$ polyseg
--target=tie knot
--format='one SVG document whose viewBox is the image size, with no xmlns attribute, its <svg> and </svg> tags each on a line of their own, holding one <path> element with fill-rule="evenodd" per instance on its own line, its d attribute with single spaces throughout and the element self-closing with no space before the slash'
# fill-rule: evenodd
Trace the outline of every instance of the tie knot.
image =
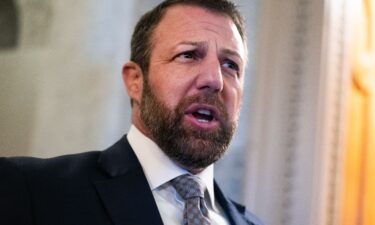
<svg viewBox="0 0 375 225">
<path fill-rule="evenodd" d="M 178 177 L 172 180 L 172 184 L 176 190 L 184 200 L 191 198 L 197 197 L 201 197 L 204 198 L 204 193 L 205 187 L 203 183 L 200 179 L 199 177 L 193 175 L 187 174 Z"/>
</svg>

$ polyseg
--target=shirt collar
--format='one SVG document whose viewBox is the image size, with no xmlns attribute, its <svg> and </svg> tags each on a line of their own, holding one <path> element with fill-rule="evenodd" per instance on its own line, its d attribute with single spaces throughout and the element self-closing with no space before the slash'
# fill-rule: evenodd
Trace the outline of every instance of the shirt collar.
<svg viewBox="0 0 375 225">
<path fill-rule="evenodd" d="M 133 125 L 132 125 L 127 135 L 127 138 L 137 157 L 142 167 L 151 189 L 153 191 L 162 185 L 179 176 L 190 172 L 182 168 L 175 163 L 150 139 L 142 133 Z M 197 175 L 205 184 L 207 188 L 210 198 L 211 202 L 213 206 L 215 205 L 214 196 L 213 173 L 213 165 L 210 165 Z"/>
</svg>

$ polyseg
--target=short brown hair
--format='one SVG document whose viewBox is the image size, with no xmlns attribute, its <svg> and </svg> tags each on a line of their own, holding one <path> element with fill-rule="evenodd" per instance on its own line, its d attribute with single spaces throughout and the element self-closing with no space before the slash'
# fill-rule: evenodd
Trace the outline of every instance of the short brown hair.
<svg viewBox="0 0 375 225">
<path fill-rule="evenodd" d="M 201 7 L 210 11 L 216 13 L 222 14 L 230 17 L 236 26 L 239 32 L 244 43 L 246 43 L 245 27 L 243 18 L 238 10 L 236 5 L 232 2 L 227 0 L 166 0 L 160 4 L 150 11 L 143 15 L 137 24 L 135 28 L 132 36 L 131 45 L 131 53 L 130 60 L 138 64 L 142 70 L 145 76 L 147 76 L 152 46 L 152 39 L 153 33 L 157 25 L 159 24 L 168 8 L 175 5 L 191 5 Z"/>
</svg>

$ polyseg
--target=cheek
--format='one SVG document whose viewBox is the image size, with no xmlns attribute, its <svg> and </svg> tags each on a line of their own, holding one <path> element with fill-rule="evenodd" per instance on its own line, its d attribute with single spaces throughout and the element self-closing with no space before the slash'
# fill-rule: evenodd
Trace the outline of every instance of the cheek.
<svg viewBox="0 0 375 225">
<path fill-rule="evenodd" d="M 238 117 L 241 105 L 242 97 L 242 89 L 238 88 L 233 88 L 228 92 L 226 102 L 227 100 L 227 104 L 229 116 L 236 120 L 238 119 Z"/>
<path fill-rule="evenodd" d="M 174 109 L 178 104 L 181 99 L 184 95 L 182 86 L 180 82 L 175 80 L 176 79 L 166 79 L 166 77 L 150 80 L 150 85 L 155 94 L 159 101 L 160 101 L 166 105 L 169 109 Z"/>
<path fill-rule="evenodd" d="M 185 74 L 190 74 L 180 68 L 176 68 L 171 66 L 170 68 L 163 68 L 163 70 L 159 70 L 158 73 L 154 73 L 152 77 L 150 77 L 150 83 L 152 81 L 153 89 L 160 100 L 164 102 L 168 108 L 172 109 L 176 107 L 180 102 L 183 98 L 194 93 L 190 93 L 190 90 L 192 90 L 193 76 L 188 76 Z"/>
</svg>

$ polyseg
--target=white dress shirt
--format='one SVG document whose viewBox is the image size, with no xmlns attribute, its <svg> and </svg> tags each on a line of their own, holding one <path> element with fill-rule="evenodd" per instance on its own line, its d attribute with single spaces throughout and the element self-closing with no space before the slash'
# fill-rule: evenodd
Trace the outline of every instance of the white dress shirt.
<svg viewBox="0 0 375 225">
<path fill-rule="evenodd" d="M 137 157 L 142 167 L 151 189 L 164 224 L 167 225 L 182 225 L 184 205 L 184 200 L 179 195 L 169 181 L 181 175 L 189 173 L 189 172 L 175 164 L 154 142 L 143 134 L 133 125 L 132 125 L 128 133 L 127 138 Z M 213 165 L 211 165 L 200 173 L 195 175 L 199 176 L 206 186 L 208 191 L 205 194 L 205 198 L 208 207 L 212 225 L 229 225 L 228 221 L 221 208 L 215 201 L 213 179 Z"/>
</svg>

